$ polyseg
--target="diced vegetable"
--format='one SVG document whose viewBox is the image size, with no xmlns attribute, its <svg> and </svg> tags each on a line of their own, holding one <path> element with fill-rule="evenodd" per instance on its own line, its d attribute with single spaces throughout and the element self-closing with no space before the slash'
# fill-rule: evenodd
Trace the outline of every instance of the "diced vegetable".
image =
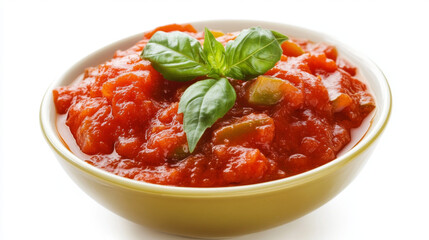
<svg viewBox="0 0 429 240">
<path fill-rule="evenodd" d="M 259 76 L 250 86 L 247 92 L 248 102 L 252 104 L 261 105 L 274 105 L 281 101 L 283 96 L 291 92 L 295 93 L 295 92 L 299 91 L 297 88 L 287 81 L 281 79 L 268 76 Z"/>
<path fill-rule="evenodd" d="M 339 57 L 336 59 L 336 63 L 338 67 L 338 68 L 342 69 L 347 72 L 352 76 L 355 76 L 357 72 L 357 68 L 350 63 L 350 62 L 345 59 L 341 57 Z"/>
<path fill-rule="evenodd" d="M 151 31 L 147 32 L 144 33 L 144 37 L 148 39 L 150 39 L 155 33 L 159 31 L 170 32 L 175 31 L 188 32 L 195 33 L 197 32 L 195 28 L 190 24 L 180 24 L 182 25 L 176 24 L 168 24 L 170 25 L 161 26 L 156 28 Z"/>
<path fill-rule="evenodd" d="M 299 56 L 304 53 L 304 50 L 297 44 L 291 41 L 286 41 L 281 44 L 281 45 L 283 52 L 283 54 L 287 56 L 291 56 L 294 57 Z"/>
<path fill-rule="evenodd" d="M 266 172 L 270 170 L 270 163 L 264 155 L 259 149 L 242 147 L 240 146 L 230 146 L 218 145 L 213 148 L 213 152 L 220 161 L 225 163 L 224 168 L 219 177 L 225 182 L 229 184 L 235 184 L 238 182 L 253 183 L 257 182 L 265 176 Z"/>
<path fill-rule="evenodd" d="M 340 93 L 335 99 L 331 101 L 331 105 L 332 105 L 333 112 L 340 112 L 345 108 L 350 105 L 353 101 L 351 97 L 347 94 L 343 93 Z"/>
<path fill-rule="evenodd" d="M 373 98 L 369 95 L 365 93 L 363 93 L 364 96 L 361 97 L 359 102 L 359 106 L 362 112 L 367 113 L 371 112 L 375 107 L 375 103 Z"/>
<path fill-rule="evenodd" d="M 220 37 L 226 35 L 224 33 L 220 31 L 210 30 L 210 31 L 213 35 L 215 38 Z"/>
<path fill-rule="evenodd" d="M 255 141 L 255 143 L 264 143 L 271 142 L 274 136 L 274 122 L 272 118 L 265 114 L 251 114 L 244 117 L 237 122 L 223 127 L 219 129 L 214 132 L 214 143 L 219 144 L 227 142 L 231 143 L 234 142 Z"/>
<path fill-rule="evenodd" d="M 189 149 L 187 145 L 188 144 L 184 144 L 177 147 L 169 154 L 168 158 L 176 160 L 180 160 L 185 158 L 190 155 Z"/>
</svg>

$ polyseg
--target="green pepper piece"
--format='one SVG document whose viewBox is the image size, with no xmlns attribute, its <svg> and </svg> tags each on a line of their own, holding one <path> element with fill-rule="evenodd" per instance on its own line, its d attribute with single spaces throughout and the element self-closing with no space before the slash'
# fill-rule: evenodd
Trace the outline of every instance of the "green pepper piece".
<svg viewBox="0 0 429 240">
<path fill-rule="evenodd" d="M 245 118 L 245 120 L 225 126 L 219 129 L 214 132 L 214 144 L 220 144 L 226 141 L 231 142 L 241 139 L 247 135 L 257 130 L 257 128 L 262 126 L 269 125 L 274 125 L 273 119 L 268 116 L 269 115 L 263 114 L 251 114 L 249 118 Z"/>
<path fill-rule="evenodd" d="M 259 76 L 249 87 L 247 92 L 248 102 L 252 104 L 259 105 L 274 105 L 281 101 L 284 96 L 289 92 L 295 92 L 299 91 L 297 88 L 287 81 L 285 80 L 269 76 Z"/>
<path fill-rule="evenodd" d="M 168 158 L 176 160 L 181 160 L 185 158 L 190 155 L 189 149 L 187 145 L 188 144 L 184 144 L 177 147 L 169 154 L 168 153 Z"/>
</svg>

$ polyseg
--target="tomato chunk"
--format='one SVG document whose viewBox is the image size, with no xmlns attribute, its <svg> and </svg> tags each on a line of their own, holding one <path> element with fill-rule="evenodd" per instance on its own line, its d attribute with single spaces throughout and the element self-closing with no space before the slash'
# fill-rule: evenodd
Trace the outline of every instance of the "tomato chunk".
<svg viewBox="0 0 429 240">
<path fill-rule="evenodd" d="M 72 133 L 73 133 L 77 143 L 83 152 L 87 154 L 110 153 L 113 151 L 114 141 L 114 120 L 111 113 L 111 108 L 106 100 L 101 98 L 87 98 L 71 106 L 68 112 L 67 124 L 70 128 Z"/>
<path fill-rule="evenodd" d="M 214 153 L 217 157 L 226 162 L 225 167 L 222 172 L 222 179 L 229 184 L 247 183 L 248 184 L 256 182 L 262 179 L 265 172 L 269 169 L 269 165 L 268 161 L 264 155 L 257 149 L 253 149 L 240 147 L 226 147 L 220 146 L 214 148 Z"/>
<path fill-rule="evenodd" d="M 192 33 L 196 33 L 197 32 L 195 28 L 190 24 L 170 24 L 164 26 L 158 27 L 151 31 L 144 33 L 144 38 L 149 39 L 158 31 L 170 32 L 175 31 L 188 32 Z"/>
<path fill-rule="evenodd" d="M 283 54 L 287 56 L 291 56 L 294 57 L 302 55 L 304 52 L 304 50 L 296 43 L 290 40 L 288 41 L 283 42 L 281 46 L 283 51 Z"/>
</svg>

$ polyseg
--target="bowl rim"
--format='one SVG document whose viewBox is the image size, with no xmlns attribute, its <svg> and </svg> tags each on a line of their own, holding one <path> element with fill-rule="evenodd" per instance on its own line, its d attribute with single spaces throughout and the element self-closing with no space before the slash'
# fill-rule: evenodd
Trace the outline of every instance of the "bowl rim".
<svg viewBox="0 0 429 240">
<path fill-rule="evenodd" d="M 368 69 L 376 76 L 375 78 L 380 85 L 380 90 L 384 104 L 382 109 L 377 106 L 375 115 L 380 114 L 379 121 L 372 123 L 373 127 L 352 149 L 328 163 L 308 171 L 292 176 L 267 182 L 253 184 L 240 186 L 216 187 L 205 188 L 203 187 L 184 187 L 163 185 L 134 180 L 119 176 L 91 165 L 76 156 L 63 145 L 56 131 L 55 122 L 50 121 L 49 117 L 50 113 L 54 109 L 52 94 L 52 90 L 78 66 L 87 59 L 104 51 L 111 46 L 142 35 L 143 33 L 132 35 L 103 47 L 81 59 L 69 68 L 62 76 L 51 83 L 44 95 L 40 106 L 39 119 L 43 135 L 50 146 L 56 153 L 68 163 L 99 180 L 118 186 L 137 191 L 141 191 L 152 194 L 159 194 L 180 197 L 206 198 L 227 197 L 264 193 L 281 189 L 288 188 L 302 184 L 324 176 L 347 164 L 360 154 L 370 147 L 379 137 L 385 128 L 390 118 L 392 106 L 392 97 L 390 87 L 385 76 L 378 66 L 368 58 L 337 40 L 323 33 L 297 26 L 275 22 L 248 20 L 209 20 L 205 21 L 189 22 L 193 25 L 207 25 L 232 23 L 241 25 L 260 24 L 303 31 L 312 35 L 317 35 L 332 43 L 345 49 L 352 55 L 363 61 Z"/>
</svg>

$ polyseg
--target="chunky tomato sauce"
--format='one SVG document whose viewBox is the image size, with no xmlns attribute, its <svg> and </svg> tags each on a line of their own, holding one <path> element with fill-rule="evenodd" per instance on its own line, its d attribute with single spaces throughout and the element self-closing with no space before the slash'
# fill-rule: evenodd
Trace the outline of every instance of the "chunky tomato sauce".
<svg viewBox="0 0 429 240">
<path fill-rule="evenodd" d="M 183 31 L 203 42 L 204 33 L 196 31 L 191 25 L 168 25 L 144 34 L 144 38 L 134 46 L 124 51 L 117 51 L 112 59 L 96 67 L 89 67 L 74 85 L 56 88 L 53 92 L 58 118 L 65 121 L 58 121 L 60 133 L 64 139 L 70 132 L 79 148 L 75 153 L 90 164 L 123 177 L 153 183 L 178 186 L 209 187 L 242 185 L 264 182 L 299 174 L 329 162 L 351 141 L 351 129 L 359 126 L 375 107 L 374 101 L 365 84 L 355 78 L 358 70 L 347 61 L 339 56 L 335 47 L 324 43 L 316 43 L 300 39 L 293 39 L 282 43 L 283 56 L 276 66 L 264 75 L 269 79 L 280 79 L 283 84 L 279 102 L 267 106 L 254 103 L 250 96 L 256 79 L 248 81 L 229 79 L 237 94 L 237 100 L 233 108 L 206 131 L 192 154 L 188 150 L 186 136 L 183 130 L 183 115 L 177 113 L 180 96 L 192 82 L 176 82 L 165 80 L 151 65 L 149 61 L 140 59 L 140 54 L 150 38 L 157 30 L 168 31 Z M 224 44 L 236 37 L 238 33 L 224 34 L 216 31 L 217 40 Z"/>
</svg>

